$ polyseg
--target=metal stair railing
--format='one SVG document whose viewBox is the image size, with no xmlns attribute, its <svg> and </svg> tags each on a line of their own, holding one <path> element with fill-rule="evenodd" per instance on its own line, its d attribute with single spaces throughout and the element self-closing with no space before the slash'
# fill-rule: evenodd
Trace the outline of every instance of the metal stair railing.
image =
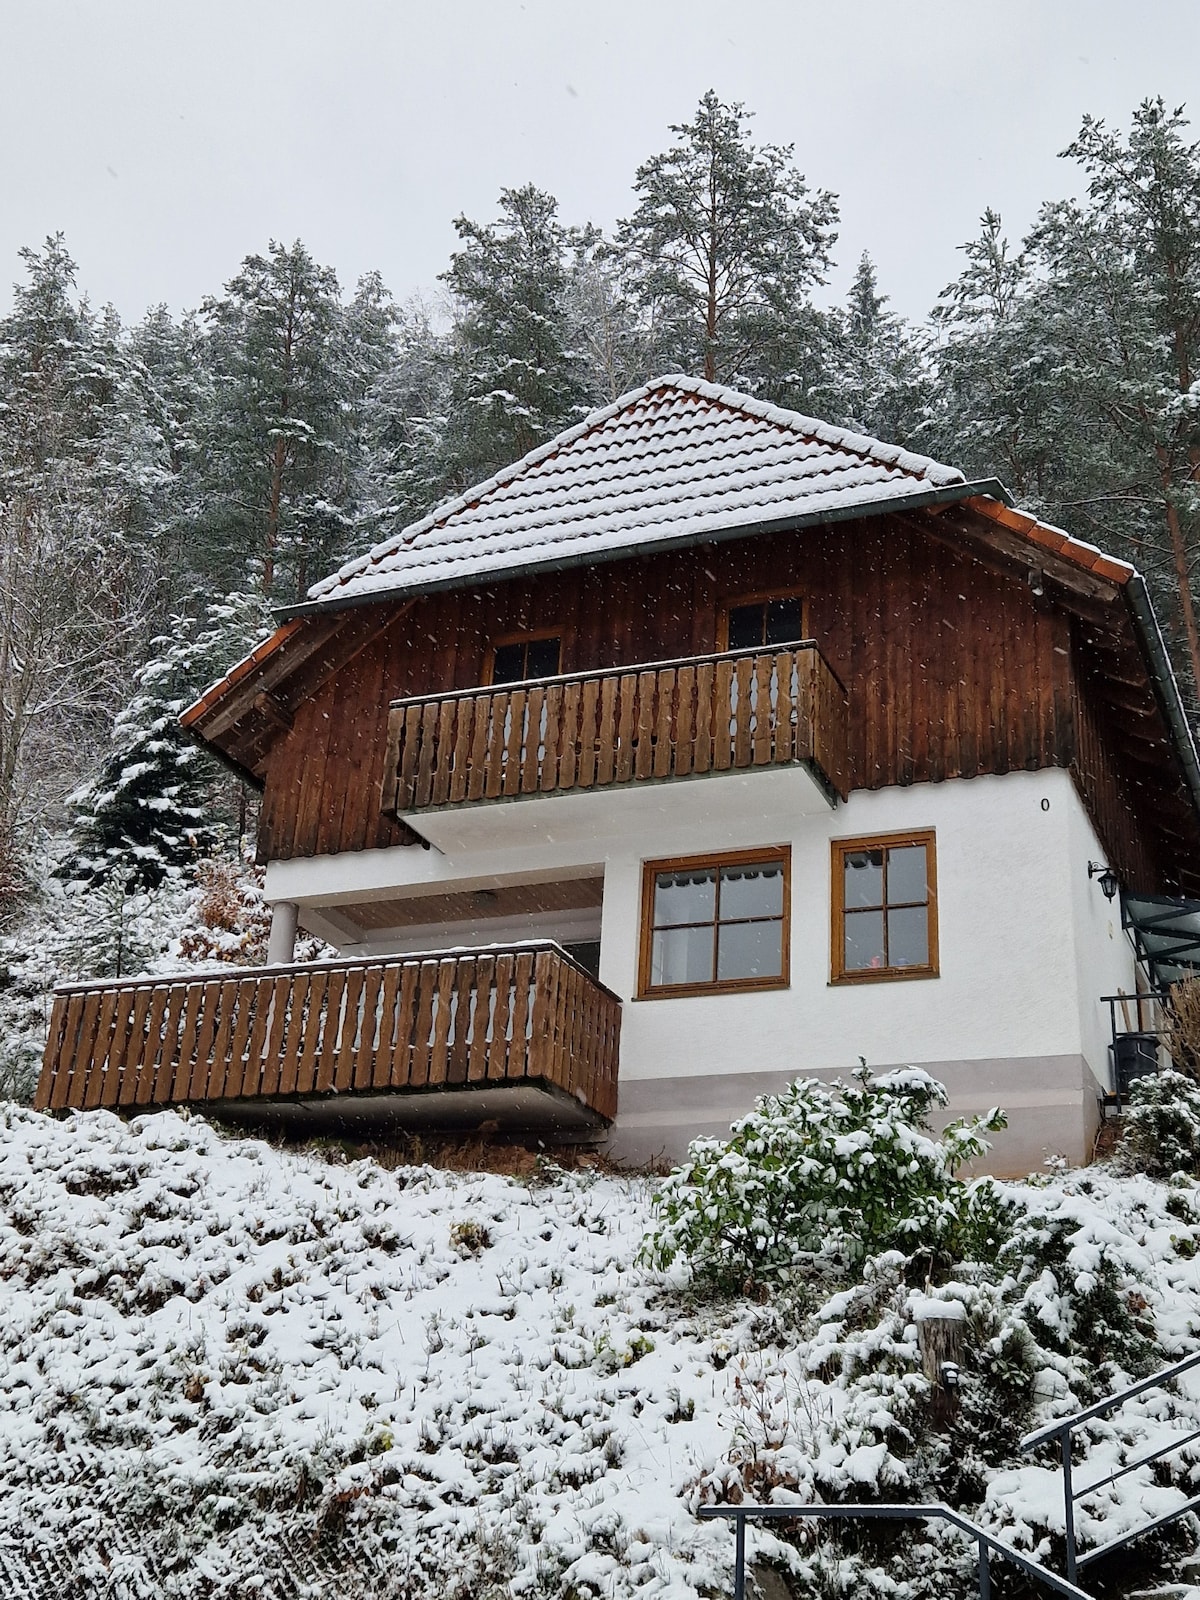
<svg viewBox="0 0 1200 1600">
<path fill-rule="evenodd" d="M 1105 1415 L 1139 1394 L 1162 1385 L 1200 1364 L 1198 1352 L 1066 1418 L 1059 1419 L 1021 1439 L 1021 1450 L 1029 1452 L 1046 1443 L 1054 1442 L 1058 1446 L 1062 1470 L 1067 1578 L 1073 1582 L 1080 1567 L 1086 1566 L 1190 1512 L 1200 1510 L 1200 1495 L 1110 1541 L 1078 1554 L 1074 1510 L 1077 1501 L 1133 1471 L 1200 1439 L 1200 1430 L 1183 1434 L 1168 1443 L 1124 1464 L 1119 1470 L 1078 1489 L 1074 1487 L 1072 1434 L 1075 1429 L 1095 1418 Z"/>
<path fill-rule="evenodd" d="M 942 1502 L 922 1505 L 881 1504 L 801 1505 L 794 1506 L 749 1504 L 701 1507 L 699 1518 L 734 1520 L 736 1537 L 734 1600 L 745 1600 L 745 1532 L 747 1520 L 868 1519 L 900 1521 L 941 1520 L 975 1540 L 978 1551 L 978 1592 L 981 1600 L 991 1600 L 990 1556 L 994 1554 L 1008 1560 L 1027 1575 L 1070 1600 L 1093 1600 L 1074 1583 L 1012 1548 Z"/>
</svg>

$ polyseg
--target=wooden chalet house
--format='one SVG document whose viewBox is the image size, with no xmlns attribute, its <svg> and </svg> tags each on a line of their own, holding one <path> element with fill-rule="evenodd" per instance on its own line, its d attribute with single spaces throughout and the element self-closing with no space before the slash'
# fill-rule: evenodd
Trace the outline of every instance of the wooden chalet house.
<svg viewBox="0 0 1200 1600">
<path fill-rule="evenodd" d="M 667 376 L 628 395 L 315 586 L 272 635 L 183 715 L 189 730 L 263 791 L 258 847 L 274 916 L 268 968 L 178 981 L 82 985 L 59 993 L 39 1096 L 43 1106 L 202 1104 L 257 1124 L 495 1128 L 598 1140 L 623 1157 L 673 1156 L 800 1074 L 919 1063 L 949 1084 L 954 1114 L 1002 1103 L 1011 1120 L 992 1157 L 998 1171 L 1026 1171 L 1052 1150 L 1085 1160 L 1111 1069 L 1107 995 L 1132 994 L 1143 980 L 1121 910 L 1139 897 L 1200 895 L 1200 769 L 1144 583 L 1133 569 L 1011 508 L 1000 485 L 702 382 Z M 297 924 L 337 948 L 332 962 L 291 965 Z"/>
</svg>

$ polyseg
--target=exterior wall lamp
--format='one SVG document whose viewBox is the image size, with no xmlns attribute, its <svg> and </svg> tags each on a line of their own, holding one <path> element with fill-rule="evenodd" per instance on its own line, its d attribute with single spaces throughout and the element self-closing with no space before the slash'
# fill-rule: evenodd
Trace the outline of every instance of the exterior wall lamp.
<svg viewBox="0 0 1200 1600">
<path fill-rule="evenodd" d="M 1088 869 L 1089 879 L 1098 878 L 1100 887 L 1106 899 L 1112 901 L 1118 892 L 1119 884 L 1118 877 L 1111 867 L 1095 862 L 1088 862 Z"/>
</svg>

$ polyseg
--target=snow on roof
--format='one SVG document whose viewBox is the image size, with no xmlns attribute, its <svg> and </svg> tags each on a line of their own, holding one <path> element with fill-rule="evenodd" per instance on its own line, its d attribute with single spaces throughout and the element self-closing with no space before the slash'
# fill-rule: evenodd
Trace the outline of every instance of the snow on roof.
<svg viewBox="0 0 1200 1600">
<path fill-rule="evenodd" d="M 961 472 L 919 455 L 753 399 L 736 391 L 676 374 L 656 379 L 602 409 L 497 475 L 389 538 L 309 589 L 311 601 L 363 599 L 592 558 L 657 544 L 687 542 L 741 528 L 832 515 L 937 491 L 964 482 Z"/>
</svg>

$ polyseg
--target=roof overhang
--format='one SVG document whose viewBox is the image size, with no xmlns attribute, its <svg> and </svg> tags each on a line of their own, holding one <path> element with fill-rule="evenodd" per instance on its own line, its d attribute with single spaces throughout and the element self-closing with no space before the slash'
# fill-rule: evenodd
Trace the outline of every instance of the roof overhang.
<svg viewBox="0 0 1200 1600">
<path fill-rule="evenodd" d="M 643 529 L 631 526 L 627 540 L 599 548 L 585 548 L 548 554 L 529 561 L 507 563 L 491 571 L 472 568 L 433 579 L 425 577 L 411 584 L 398 583 L 364 592 L 324 597 L 277 609 L 274 614 L 281 622 L 376 604 L 413 599 L 457 588 L 476 589 L 530 575 L 651 556 L 657 553 L 859 519 L 876 515 L 942 507 L 982 498 L 998 501 L 1007 508 L 1013 501 L 999 480 L 988 479 L 930 489 L 801 514 L 793 512 L 777 518 L 731 520 L 728 525 L 707 525 L 699 530 L 648 540 Z"/>
</svg>

